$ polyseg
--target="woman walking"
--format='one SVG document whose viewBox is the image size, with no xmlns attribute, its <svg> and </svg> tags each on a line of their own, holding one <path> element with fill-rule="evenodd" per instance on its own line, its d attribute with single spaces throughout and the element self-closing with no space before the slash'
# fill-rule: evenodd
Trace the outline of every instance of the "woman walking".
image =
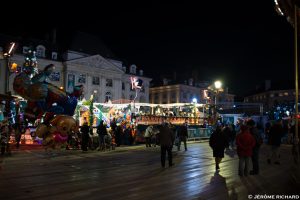
<svg viewBox="0 0 300 200">
<path fill-rule="evenodd" d="M 213 157 L 215 157 L 216 172 L 217 171 L 220 169 L 219 165 L 221 161 L 224 156 L 224 151 L 227 146 L 228 148 L 228 140 L 227 138 L 222 131 L 222 130 L 221 126 L 217 126 L 215 131 L 212 134 L 209 140 L 209 144 L 210 146 L 213 150 Z"/>
</svg>

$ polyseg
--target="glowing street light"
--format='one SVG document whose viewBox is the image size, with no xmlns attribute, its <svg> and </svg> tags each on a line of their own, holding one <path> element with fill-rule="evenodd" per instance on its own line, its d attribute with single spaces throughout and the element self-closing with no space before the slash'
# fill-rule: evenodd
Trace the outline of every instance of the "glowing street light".
<svg viewBox="0 0 300 200">
<path fill-rule="evenodd" d="M 197 102 L 197 98 L 193 98 L 192 101 L 192 102 L 194 106 L 193 111 L 194 109 L 194 121 L 195 125 L 197 122 L 196 117 L 197 119 L 196 113 L 197 115 L 197 107 L 196 106 Z"/>
<path fill-rule="evenodd" d="M 214 123 L 216 122 L 217 112 L 217 101 L 218 93 L 223 91 L 222 84 L 222 82 L 218 80 L 214 82 L 215 83 L 211 85 L 207 88 L 214 93 L 214 114 L 213 112 L 214 119 Z"/>
<path fill-rule="evenodd" d="M 222 82 L 220 81 L 215 81 L 214 84 L 216 89 L 220 89 L 222 86 Z"/>
<path fill-rule="evenodd" d="M 222 82 L 220 81 L 216 81 L 214 82 L 215 90 L 215 94 L 216 92 L 215 99 L 215 106 L 217 106 L 217 98 L 219 91 L 222 91 Z"/>
<path fill-rule="evenodd" d="M 192 103 L 196 104 L 197 103 L 197 99 L 195 98 L 193 98 L 192 101 Z"/>
<path fill-rule="evenodd" d="M 5 93 L 8 93 L 9 91 L 9 79 L 10 67 L 9 62 L 10 64 L 10 59 L 9 59 L 14 52 L 16 45 L 16 43 L 15 42 L 11 42 L 7 52 L 6 51 L 3 55 L 6 61 L 6 65 L 4 75 L 5 73 Z"/>
</svg>

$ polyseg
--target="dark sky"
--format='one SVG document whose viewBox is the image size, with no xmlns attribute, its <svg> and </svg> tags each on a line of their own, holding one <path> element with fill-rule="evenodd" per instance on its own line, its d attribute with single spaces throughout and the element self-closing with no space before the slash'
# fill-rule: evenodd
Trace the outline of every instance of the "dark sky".
<svg viewBox="0 0 300 200">
<path fill-rule="evenodd" d="M 3 32 L 13 32 L 14 34 L 40 36 L 56 27 L 58 31 L 58 37 L 63 38 L 61 35 L 77 30 L 88 32 L 99 36 L 110 49 L 120 58 L 130 64 L 134 63 L 145 72 L 148 76 L 159 77 L 164 74 L 171 76 L 173 71 L 177 71 L 177 75 L 185 78 L 193 76 L 200 80 L 212 80 L 221 79 L 233 94 L 242 95 L 255 88 L 257 84 L 267 79 L 274 81 L 289 80 L 294 80 L 293 28 L 286 20 L 275 12 L 273 0 L 231 1 L 199 1 L 193 3 L 186 1 L 175 3 L 158 3 L 153 1 L 136 3 L 128 1 L 111 1 L 107 3 L 86 0 L 79 3 L 73 1 L 72 5 L 62 5 L 63 1 L 46 1 L 42 3 L 29 5 L 28 1 L 24 1 L 22 6 L 18 3 L 10 6 L 14 10 L 13 14 L 20 19 L 16 20 L 10 19 L 3 21 L 3 25 L 7 27 Z M 12 15 L 8 8 L 2 15 L 9 11 Z"/>
</svg>

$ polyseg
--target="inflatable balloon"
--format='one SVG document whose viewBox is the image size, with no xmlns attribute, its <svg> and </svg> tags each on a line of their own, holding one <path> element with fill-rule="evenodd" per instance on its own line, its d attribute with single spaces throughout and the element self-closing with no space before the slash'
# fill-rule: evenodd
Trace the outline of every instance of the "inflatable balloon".
<svg viewBox="0 0 300 200">
<path fill-rule="evenodd" d="M 73 134 L 78 133 L 79 128 L 78 125 L 73 117 L 65 115 L 57 115 L 51 120 L 49 125 L 44 124 L 40 124 L 37 126 L 36 133 L 38 137 L 43 138 L 43 140 L 42 144 L 45 146 L 51 146 L 53 149 L 56 146 L 64 143 L 67 142 L 68 137 Z"/>
<path fill-rule="evenodd" d="M 38 119 L 43 119 L 43 124 L 37 125 L 36 133 L 39 138 L 43 138 L 42 144 L 48 147 L 50 146 L 54 148 L 58 145 L 65 143 L 70 135 L 78 131 L 78 126 L 73 116 L 78 102 L 77 98 L 81 96 L 83 91 L 83 86 L 81 85 L 74 87 L 74 91 L 71 93 L 67 93 L 56 86 L 46 81 L 47 79 L 54 70 L 54 65 L 52 64 L 47 65 L 42 71 L 38 71 L 36 57 L 34 51 L 29 50 L 25 56 L 25 60 L 21 72 L 14 78 L 13 87 L 15 92 L 27 100 L 27 106 L 24 114 L 25 118 L 34 123 Z"/>
<path fill-rule="evenodd" d="M 32 121 L 41 118 L 46 113 L 45 117 L 44 122 L 47 123 L 56 115 L 62 114 L 67 115 L 73 115 L 76 108 L 78 102 L 77 98 L 82 95 L 83 89 L 83 85 L 75 86 L 72 94 L 67 93 L 56 86 L 50 83 L 46 82 L 47 77 L 54 71 L 54 65 L 52 64 L 47 65 L 43 71 L 38 72 L 37 67 L 37 63 L 34 51 L 29 51 L 25 56 L 25 62 L 23 66 L 23 70 L 15 78 L 13 84 L 14 91 L 18 94 L 24 98 L 28 100 L 28 106 L 25 112 L 25 116 Z"/>
</svg>

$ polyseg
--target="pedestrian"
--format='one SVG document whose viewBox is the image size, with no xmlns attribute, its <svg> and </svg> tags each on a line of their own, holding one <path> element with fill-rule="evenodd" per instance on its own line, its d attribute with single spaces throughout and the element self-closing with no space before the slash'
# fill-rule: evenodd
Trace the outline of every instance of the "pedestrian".
<svg viewBox="0 0 300 200">
<path fill-rule="evenodd" d="M 231 135 L 232 133 L 228 123 L 226 123 L 223 128 L 222 130 L 223 134 L 226 138 L 228 142 L 228 146 L 226 146 L 226 150 L 228 151 L 229 150 L 229 146 Z"/>
<path fill-rule="evenodd" d="M 223 133 L 220 125 L 217 125 L 216 129 L 215 130 L 211 135 L 209 140 L 209 144 L 213 151 L 213 157 L 215 157 L 215 160 L 216 170 L 217 172 L 220 168 L 219 165 L 221 161 L 224 156 L 224 151 L 227 146 L 228 148 L 228 139 Z"/>
<path fill-rule="evenodd" d="M 87 150 L 89 139 L 89 132 L 90 126 L 89 128 L 88 123 L 85 117 L 83 125 L 80 130 L 82 135 L 82 141 L 81 139 L 82 144 L 81 145 L 83 146 L 81 147 L 83 152 L 87 151 L 88 149 Z"/>
<path fill-rule="evenodd" d="M 104 124 L 103 120 L 101 120 L 97 128 L 98 139 L 99 143 L 99 147 L 98 151 L 105 150 L 105 142 L 104 138 L 107 134 L 107 130 L 105 125 Z"/>
<path fill-rule="evenodd" d="M 159 131 L 157 127 L 158 126 L 153 126 L 152 133 L 151 142 L 154 148 L 155 147 L 157 146 L 155 145 L 159 145 L 158 138 L 157 140 L 157 135 Z"/>
<path fill-rule="evenodd" d="M 239 176 L 248 176 L 249 172 L 249 165 L 250 159 L 253 153 L 253 149 L 255 145 L 255 141 L 254 137 L 250 134 L 249 129 L 247 126 L 243 125 L 241 125 L 240 130 L 240 132 L 236 137 L 237 152 L 239 159 L 239 173 L 238 171 Z"/>
<path fill-rule="evenodd" d="M 179 125 L 178 132 L 178 139 L 179 139 L 178 143 L 177 150 L 180 151 L 181 143 L 182 141 L 184 144 L 185 151 L 187 151 L 187 143 L 188 133 L 187 124 L 185 121 L 185 123 L 180 126 Z"/>
<path fill-rule="evenodd" d="M 145 140 L 146 147 L 151 147 L 151 139 L 153 130 L 153 126 L 151 125 L 146 128 L 144 136 Z"/>
<path fill-rule="evenodd" d="M 16 123 L 15 126 L 15 134 L 16 146 L 17 150 L 19 148 L 22 132 L 22 131 L 19 123 Z"/>
<path fill-rule="evenodd" d="M 250 172 L 250 175 L 255 175 L 259 174 L 259 162 L 260 146 L 262 145 L 263 141 L 262 135 L 259 132 L 256 126 L 255 125 L 255 121 L 252 119 L 251 119 L 247 121 L 247 125 L 249 129 L 250 134 L 252 135 L 255 140 L 255 145 L 252 150 L 252 156 L 251 156 L 253 168 Z"/>
<path fill-rule="evenodd" d="M 272 164 L 270 163 L 274 162 L 274 164 L 278 164 L 279 166 L 280 162 L 279 159 L 280 155 L 279 151 L 280 151 L 281 140 L 284 134 L 284 130 L 282 124 L 282 120 L 277 120 L 275 124 L 271 126 L 271 128 L 269 134 L 269 139 L 270 149 L 267 160 L 268 164 Z"/>
<path fill-rule="evenodd" d="M 174 164 L 172 161 L 172 150 L 174 139 L 175 138 L 174 134 L 166 121 L 164 121 L 162 125 L 161 125 L 159 129 L 159 133 L 157 134 L 157 138 L 159 141 L 161 148 L 161 165 L 163 169 L 165 167 L 166 153 L 168 154 L 168 161 L 169 167 L 173 166 Z"/>
</svg>

